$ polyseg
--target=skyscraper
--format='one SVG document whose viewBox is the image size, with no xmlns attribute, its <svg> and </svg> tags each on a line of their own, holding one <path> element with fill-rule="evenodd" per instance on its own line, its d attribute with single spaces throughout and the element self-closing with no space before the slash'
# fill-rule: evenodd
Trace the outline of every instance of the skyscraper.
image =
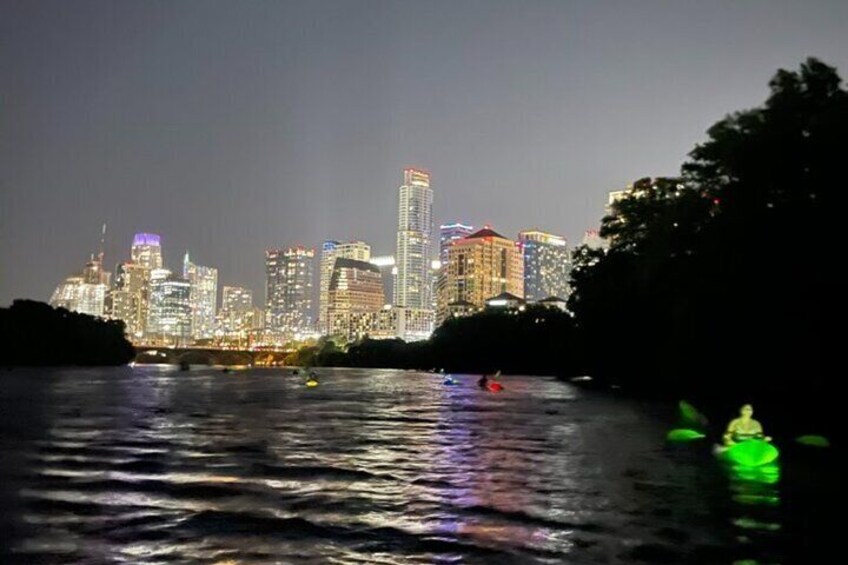
<svg viewBox="0 0 848 565">
<path fill-rule="evenodd" d="M 523 262 L 519 244 L 486 227 L 464 239 L 454 241 L 448 251 L 448 259 L 445 271 L 446 281 L 439 298 L 438 319 L 441 323 L 459 305 L 463 311 L 470 309 L 483 309 L 486 300 L 506 292 L 523 299 L 524 291 Z"/>
<path fill-rule="evenodd" d="M 138 340 L 143 337 L 147 322 L 149 306 L 150 274 L 152 270 L 132 262 L 124 262 L 117 265 L 114 287 L 111 292 L 111 307 L 110 316 L 114 319 L 123 320 L 126 326 L 126 334 L 132 339 Z"/>
<path fill-rule="evenodd" d="M 134 237 L 131 252 L 131 260 L 135 263 L 149 269 L 161 269 L 163 265 L 160 236 L 156 234 L 146 233 L 137 233 Z"/>
<path fill-rule="evenodd" d="M 223 286 L 222 306 L 217 316 L 218 324 L 217 334 L 230 338 L 239 337 L 246 337 L 252 326 L 254 315 L 253 294 L 250 289 L 234 286 Z"/>
<path fill-rule="evenodd" d="M 223 286 L 222 306 L 221 311 L 226 312 L 249 312 L 253 307 L 253 294 L 251 290 L 243 287 L 233 286 Z"/>
<path fill-rule="evenodd" d="M 68 310 L 94 316 L 103 316 L 106 291 L 106 285 L 98 283 L 94 284 L 85 282 L 85 278 L 81 275 L 74 275 L 67 278 L 57 286 L 49 302 L 52 306 L 64 308 Z"/>
<path fill-rule="evenodd" d="M 525 300 L 536 301 L 551 297 L 566 298 L 570 292 L 569 280 L 570 276 L 571 262 L 570 252 L 564 237 L 536 230 L 527 230 L 519 233 L 519 240 L 522 246 L 524 262 L 524 282 Z"/>
<path fill-rule="evenodd" d="M 314 330 L 313 296 L 314 250 L 301 247 L 266 250 L 266 325 L 273 331 L 293 336 Z"/>
<path fill-rule="evenodd" d="M 408 167 L 404 172 L 403 184 L 399 188 L 397 247 L 396 259 L 398 272 L 394 293 L 394 305 L 418 309 L 431 309 L 431 276 L 430 278 L 433 191 L 430 187 L 430 173 Z"/>
<path fill-rule="evenodd" d="M 77 312 L 101 317 L 106 315 L 106 298 L 109 280 L 109 273 L 104 271 L 102 264 L 103 256 L 102 252 L 96 256 L 92 255 L 81 271 L 67 278 L 57 286 L 50 300 L 50 304 L 56 307 L 60 307 Z"/>
<path fill-rule="evenodd" d="M 153 269 L 151 272 L 149 313 L 146 334 L 150 340 L 171 344 L 185 344 L 191 337 L 192 310 L 191 303 L 191 286 L 190 281 L 173 276 L 171 272 L 165 269 Z"/>
<path fill-rule="evenodd" d="M 323 243 L 321 252 L 319 282 L 319 311 L 318 315 L 319 325 L 319 331 L 323 334 L 327 334 L 329 329 L 328 324 L 329 292 L 329 287 L 336 258 L 344 258 L 367 262 L 371 260 L 371 249 L 369 245 L 361 241 L 352 241 L 344 242 L 329 240 Z"/>
<path fill-rule="evenodd" d="M 441 224 L 439 232 L 439 259 L 443 265 L 447 263 L 447 251 L 453 241 L 465 238 L 475 232 L 472 226 L 463 224 L 458 222 L 447 224 Z"/>
<path fill-rule="evenodd" d="M 217 269 L 198 265 L 191 262 L 188 251 L 185 253 L 183 265 L 183 278 L 191 284 L 190 296 L 191 310 L 191 337 L 196 340 L 213 338 L 214 332 L 217 301 Z"/>
<path fill-rule="evenodd" d="M 370 263 L 346 258 L 336 258 L 329 286 L 328 325 L 330 335 L 341 335 L 348 339 L 354 339 L 368 333 L 370 326 L 370 319 L 360 314 L 380 312 L 384 304 L 384 292 L 381 273 L 379 267 Z"/>
</svg>

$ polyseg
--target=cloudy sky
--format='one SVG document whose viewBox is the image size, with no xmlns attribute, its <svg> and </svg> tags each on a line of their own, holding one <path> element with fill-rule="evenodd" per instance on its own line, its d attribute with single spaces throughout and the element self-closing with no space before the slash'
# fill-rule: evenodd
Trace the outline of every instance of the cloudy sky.
<svg viewBox="0 0 848 565">
<path fill-rule="evenodd" d="M 0 305 L 20 296 L 46 300 L 59 280 L 78 269 L 97 245 L 101 223 L 108 222 L 107 263 L 125 260 L 134 231 L 161 233 L 166 263 L 175 270 L 186 248 L 199 263 L 219 267 L 219 284 L 248 285 L 262 298 L 264 248 L 302 244 L 318 247 L 323 239 L 364 239 L 380 254 L 394 253 L 398 186 L 404 166 L 421 166 L 432 172 L 436 223 L 457 220 L 491 226 L 508 236 L 530 226 L 561 233 L 574 242 L 599 221 L 607 193 L 643 176 L 672 175 L 709 126 L 727 113 L 759 104 L 767 95 L 767 82 L 778 68 L 795 68 L 807 56 L 816 56 L 848 73 L 848 1 L 532 1 L 212 1 L 69 1 L 3 0 L 0 4 Z"/>
</svg>

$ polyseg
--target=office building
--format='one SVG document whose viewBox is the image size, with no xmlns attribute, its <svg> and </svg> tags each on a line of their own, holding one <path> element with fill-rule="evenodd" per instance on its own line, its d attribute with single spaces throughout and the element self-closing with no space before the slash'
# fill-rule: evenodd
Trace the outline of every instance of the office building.
<svg viewBox="0 0 848 565">
<path fill-rule="evenodd" d="M 191 335 L 194 340 L 207 340 L 212 338 L 214 334 L 217 299 L 217 269 L 203 266 L 191 262 L 188 251 L 185 253 L 183 265 L 183 278 L 190 283 L 191 323 Z"/>
<path fill-rule="evenodd" d="M 464 239 L 454 241 L 449 247 L 447 265 L 442 267 L 445 274 L 445 283 L 438 301 L 439 307 L 437 318 L 439 322 L 444 321 L 452 312 L 457 310 L 456 304 L 463 304 L 461 311 L 467 311 L 466 303 L 470 304 L 472 308 L 478 310 L 484 308 L 486 300 L 505 292 L 512 294 L 522 299 L 524 295 L 524 270 L 520 244 L 501 235 L 489 228 L 484 228 Z"/>
<path fill-rule="evenodd" d="M 571 256 L 565 237 L 537 230 L 527 230 L 519 233 L 519 240 L 522 249 L 524 264 L 524 298 L 529 301 L 537 301 L 551 297 L 566 298 L 570 292 L 570 284 Z"/>
<path fill-rule="evenodd" d="M 329 334 L 328 321 L 329 295 L 329 287 L 336 258 L 343 258 L 367 262 L 371 261 L 371 249 L 369 245 L 361 241 L 343 241 L 329 240 L 323 243 L 321 251 L 319 281 L 319 305 L 318 320 L 320 333 Z"/>
</svg>

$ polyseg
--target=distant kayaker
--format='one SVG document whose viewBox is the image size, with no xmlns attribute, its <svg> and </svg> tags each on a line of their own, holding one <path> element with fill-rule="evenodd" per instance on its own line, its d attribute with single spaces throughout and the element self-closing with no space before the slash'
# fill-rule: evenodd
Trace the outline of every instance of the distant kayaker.
<svg viewBox="0 0 848 565">
<path fill-rule="evenodd" d="M 744 404 L 740 410 L 740 417 L 732 420 L 729 424 L 723 438 L 725 446 L 730 446 L 743 441 L 751 439 L 762 439 L 766 441 L 771 441 L 771 438 L 764 435 L 762 425 L 756 420 L 752 418 L 753 412 L 753 408 L 751 404 Z"/>
<path fill-rule="evenodd" d="M 479 388 L 485 389 L 487 388 L 489 379 L 487 375 L 485 374 L 480 377 L 477 383 Z"/>
</svg>

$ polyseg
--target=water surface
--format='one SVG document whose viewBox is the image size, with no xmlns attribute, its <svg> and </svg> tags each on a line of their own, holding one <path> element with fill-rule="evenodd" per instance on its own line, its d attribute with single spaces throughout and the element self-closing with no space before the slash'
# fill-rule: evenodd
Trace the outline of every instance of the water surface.
<svg viewBox="0 0 848 565">
<path fill-rule="evenodd" d="M 550 378 L 504 376 L 505 392 L 494 394 L 475 387 L 476 376 L 457 376 L 460 386 L 443 386 L 438 375 L 400 371 L 323 370 L 318 388 L 304 387 L 303 378 L 281 370 L 222 371 L 211 367 L 181 372 L 172 367 L 142 366 L 113 369 L 18 369 L 0 374 L 0 494 L 6 558 L 9 562 L 118 563 L 729 563 L 753 558 L 762 563 L 784 562 L 788 529 L 780 475 L 731 476 L 709 453 L 708 446 L 668 447 L 663 439 L 669 425 L 667 408 L 576 388 Z"/>
</svg>

